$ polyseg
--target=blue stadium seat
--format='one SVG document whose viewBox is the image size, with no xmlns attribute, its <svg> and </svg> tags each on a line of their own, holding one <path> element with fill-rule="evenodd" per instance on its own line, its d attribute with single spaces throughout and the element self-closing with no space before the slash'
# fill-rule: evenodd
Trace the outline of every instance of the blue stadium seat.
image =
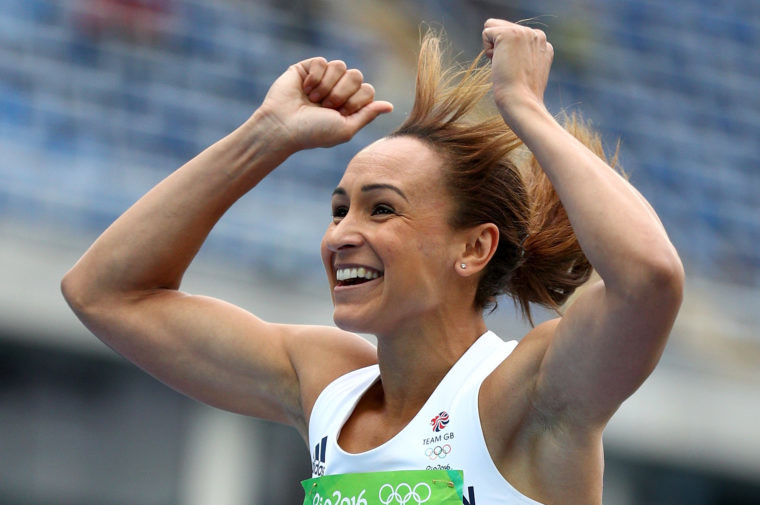
<svg viewBox="0 0 760 505">
<path fill-rule="evenodd" d="M 337 29 L 333 20 L 318 18 L 306 25 L 275 5 L 174 0 L 158 37 L 143 42 L 104 32 L 96 36 L 78 29 L 78 3 L 47 0 L 0 0 L 0 141 L 7 147 L 0 162 L 0 209 L 21 219 L 61 221 L 84 230 L 101 229 L 161 174 L 168 172 L 245 120 L 288 63 L 319 53 L 357 64 L 372 56 L 381 45 L 365 33 Z M 666 2 L 625 0 L 595 4 L 593 26 L 598 28 L 586 55 L 586 68 L 556 63 L 546 100 L 554 111 L 581 109 L 603 133 L 607 147 L 622 138 L 622 162 L 637 185 L 657 209 L 690 267 L 707 275 L 722 276 L 728 255 L 752 271 L 739 281 L 760 284 L 760 220 L 760 143 L 760 60 L 754 51 L 760 41 L 760 2 L 738 0 L 716 12 L 686 0 Z M 281 194 L 271 200 L 262 193 L 256 203 L 243 203 L 241 214 L 232 213 L 215 234 L 213 250 L 245 261 L 249 254 L 287 271 L 305 260 L 298 244 L 272 260 L 264 237 L 276 232 L 318 241 L 320 233 L 305 225 L 288 210 L 302 205 L 320 207 L 354 151 L 380 134 L 367 130 L 350 144 L 329 150 L 315 150 L 292 159 L 271 178 Z M 559 9 L 557 1 L 526 2 L 511 9 L 526 18 Z M 258 217 L 270 208 L 287 216 L 287 230 Z M 124 177 L 130 166 L 143 175 L 144 183 Z M 449 1 L 446 15 L 454 15 L 460 4 Z M 421 8 L 441 8 L 440 2 L 420 2 Z M 65 188 L 66 198 L 52 198 L 58 188 Z M 33 170 L 18 171 L 18 165 L 36 165 Z M 542 17 L 549 25 L 562 20 Z"/>
</svg>

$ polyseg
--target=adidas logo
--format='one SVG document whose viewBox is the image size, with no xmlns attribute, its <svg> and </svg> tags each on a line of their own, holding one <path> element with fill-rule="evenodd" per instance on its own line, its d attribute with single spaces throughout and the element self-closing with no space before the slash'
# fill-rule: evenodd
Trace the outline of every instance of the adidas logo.
<svg viewBox="0 0 760 505">
<path fill-rule="evenodd" d="M 326 436 L 321 439 L 321 442 L 315 445 L 314 452 L 312 463 L 312 477 L 324 476 L 325 472 L 326 450 L 327 438 Z"/>
</svg>

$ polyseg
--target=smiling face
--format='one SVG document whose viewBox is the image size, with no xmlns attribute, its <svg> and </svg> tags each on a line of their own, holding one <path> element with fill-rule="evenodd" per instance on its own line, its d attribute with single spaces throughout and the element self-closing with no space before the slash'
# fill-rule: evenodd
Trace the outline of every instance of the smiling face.
<svg viewBox="0 0 760 505">
<path fill-rule="evenodd" d="M 446 303 L 452 294 L 450 287 L 456 278 L 454 266 L 461 247 L 460 236 L 448 225 L 452 204 L 443 182 L 441 158 L 423 142 L 411 137 L 396 137 L 376 142 L 357 154 L 349 164 L 332 198 L 333 219 L 324 236 L 321 249 L 335 307 L 334 320 L 343 329 L 380 335 L 421 324 L 445 310 Z"/>
</svg>

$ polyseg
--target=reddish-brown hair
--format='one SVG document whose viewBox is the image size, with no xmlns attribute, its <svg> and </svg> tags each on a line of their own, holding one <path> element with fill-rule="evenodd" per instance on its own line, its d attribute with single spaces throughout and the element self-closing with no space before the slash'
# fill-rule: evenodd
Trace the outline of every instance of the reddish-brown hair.
<svg viewBox="0 0 760 505">
<path fill-rule="evenodd" d="M 411 136 L 426 142 L 444 159 L 446 183 L 456 205 L 449 222 L 456 230 L 489 222 L 497 225 L 500 235 L 498 248 L 481 276 L 474 302 L 481 309 L 495 307 L 497 296 L 504 294 L 511 296 L 526 318 L 532 322 L 530 304 L 534 303 L 556 310 L 590 276 L 592 268 L 581 249 L 564 209 L 549 180 L 533 156 L 495 110 L 492 99 L 488 98 L 491 87 L 490 66 L 481 54 L 468 68 L 444 66 L 441 37 L 429 31 L 423 38 L 418 64 L 415 101 L 408 118 L 391 136 Z M 576 114 L 564 118 L 565 128 L 606 161 L 599 136 Z"/>
</svg>

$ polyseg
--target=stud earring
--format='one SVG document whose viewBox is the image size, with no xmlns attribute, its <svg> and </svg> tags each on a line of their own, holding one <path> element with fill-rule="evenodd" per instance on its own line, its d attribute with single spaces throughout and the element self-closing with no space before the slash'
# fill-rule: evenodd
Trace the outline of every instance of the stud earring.
<svg viewBox="0 0 760 505">
<path fill-rule="evenodd" d="M 460 266 L 461 269 L 466 269 L 466 267 L 467 267 L 465 263 L 461 263 Z"/>
</svg>

